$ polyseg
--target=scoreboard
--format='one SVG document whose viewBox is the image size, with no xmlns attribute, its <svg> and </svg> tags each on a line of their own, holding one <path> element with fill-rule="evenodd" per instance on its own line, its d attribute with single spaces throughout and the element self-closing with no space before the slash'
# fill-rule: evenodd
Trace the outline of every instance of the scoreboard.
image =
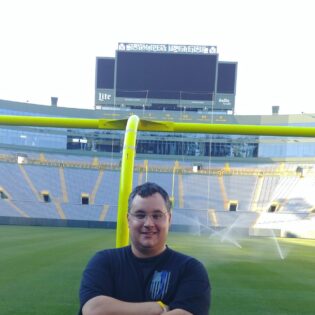
<svg viewBox="0 0 315 315">
<path fill-rule="evenodd" d="M 152 44 L 137 44 L 119 43 L 115 58 L 105 58 L 97 57 L 96 62 L 96 82 L 95 105 L 116 106 L 136 108 L 171 109 L 218 110 L 234 110 L 234 105 L 236 89 L 236 76 L 237 62 L 222 62 L 218 60 L 219 55 L 215 46 L 170 45 Z"/>
</svg>

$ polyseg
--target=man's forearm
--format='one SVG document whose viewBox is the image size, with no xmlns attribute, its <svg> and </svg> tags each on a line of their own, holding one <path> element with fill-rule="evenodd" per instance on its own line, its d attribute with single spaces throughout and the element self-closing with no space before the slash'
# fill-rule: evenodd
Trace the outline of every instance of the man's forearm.
<svg viewBox="0 0 315 315">
<path fill-rule="evenodd" d="M 169 311 L 164 313 L 164 314 L 175 315 L 193 315 L 193 314 L 189 312 L 182 309 L 176 309 Z"/>
<path fill-rule="evenodd" d="M 155 302 L 148 302 L 134 303 L 126 302 L 106 296 L 98 296 L 93 298 L 84 304 L 82 311 L 82 315 L 159 315 L 163 313 L 162 308 Z M 186 313 L 171 313 L 171 310 L 170 314 L 177 315 L 186 315 Z"/>
</svg>

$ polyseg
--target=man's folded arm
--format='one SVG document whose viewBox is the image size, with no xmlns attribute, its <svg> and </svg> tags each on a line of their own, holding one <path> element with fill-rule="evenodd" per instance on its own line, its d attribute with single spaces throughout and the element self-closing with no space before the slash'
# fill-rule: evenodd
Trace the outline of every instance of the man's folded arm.
<svg viewBox="0 0 315 315">
<path fill-rule="evenodd" d="M 175 309 L 164 313 L 162 314 L 177 315 L 195 315 L 185 310 L 181 309 Z"/>
<path fill-rule="evenodd" d="M 154 302 L 138 302 L 140 303 L 125 302 L 111 297 L 105 296 L 97 296 L 87 301 L 83 307 L 82 312 L 83 315 L 158 315 L 162 314 L 177 315 L 194 315 L 189 312 L 182 309 L 175 309 L 170 311 L 164 312 L 158 303 Z"/>
<path fill-rule="evenodd" d="M 159 315 L 163 313 L 163 310 L 158 303 L 154 302 L 142 302 L 136 303 L 130 302 L 126 302 L 107 296 L 98 296 L 91 299 L 85 303 L 82 309 L 82 314 L 85 315 Z M 186 313 L 174 313 L 173 314 L 171 310 L 170 314 L 179 315 L 186 315 Z"/>
</svg>

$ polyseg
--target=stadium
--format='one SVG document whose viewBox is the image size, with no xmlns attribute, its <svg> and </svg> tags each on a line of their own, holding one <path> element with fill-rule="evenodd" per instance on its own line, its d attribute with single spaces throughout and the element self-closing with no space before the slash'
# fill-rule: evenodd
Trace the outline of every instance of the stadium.
<svg viewBox="0 0 315 315">
<path fill-rule="evenodd" d="M 70 260 L 75 272 L 69 274 L 70 291 L 75 293 L 79 274 L 93 249 L 114 246 L 113 235 L 116 227 L 125 130 L 100 129 L 8 124 L 1 117 L 9 116 L 67 118 L 74 121 L 82 119 L 117 121 L 124 125 L 128 118 L 135 115 L 146 124 L 154 122 L 215 125 L 252 126 L 315 127 L 315 114 L 279 115 L 279 107 L 272 106 L 270 115 L 234 115 L 237 81 L 237 62 L 221 60 L 216 46 L 166 45 L 119 43 L 114 57 L 97 57 L 95 71 L 95 105 L 93 110 L 59 107 L 57 97 L 52 97 L 50 106 L 5 100 L 0 100 L 0 229 L 6 254 L 14 265 L 20 266 L 10 249 L 21 245 L 13 239 L 19 236 L 28 240 L 24 245 L 31 251 L 32 244 L 41 257 L 37 264 L 51 265 L 47 259 L 57 262 L 59 258 L 63 262 L 53 268 L 69 271 L 69 265 L 60 257 L 69 249 L 74 257 Z M 315 197 L 313 191 L 315 183 L 315 142 L 313 137 L 226 133 L 175 132 L 169 131 L 138 131 L 132 186 L 149 181 L 161 183 L 170 194 L 173 202 L 172 233 L 171 243 L 198 256 L 207 263 L 209 253 L 215 253 L 208 268 L 214 283 L 218 283 L 212 314 L 311 314 L 315 306 L 310 293 L 315 288 L 311 278 L 315 232 Z M 65 314 L 76 309 L 76 299 L 72 296 L 68 304 L 64 300 L 45 314 Z M 15 291 L 4 282 L 7 293 L 2 292 L 6 298 L 4 314 L 28 314 L 12 310 L 10 304 Z M 301 302 L 294 304 L 287 288 L 293 284 L 299 289 L 303 298 Z M 251 272 L 257 276 L 258 282 L 251 283 L 251 293 L 243 277 Z M 240 288 L 231 280 L 228 285 L 219 284 L 225 277 L 221 270 L 222 266 L 235 282 L 241 283 Z M 69 296 L 61 284 L 55 283 L 59 296 Z M 261 302 L 259 307 L 249 299 L 250 293 Z M 53 257 L 41 253 L 58 248 Z M 14 280 L 13 271 L 2 279 Z M 37 292 L 22 303 L 31 303 Z M 274 301 L 270 304 L 260 301 L 264 297 Z M 229 293 L 238 290 L 237 301 Z M 79 259 L 78 253 L 83 247 L 87 249 Z M 39 238 L 47 238 L 44 249 Z M 30 272 L 27 263 L 23 263 L 23 270 Z M 40 307 L 29 314 L 41 313 Z M 73 250 L 67 245 L 66 240 L 73 244 Z M 41 275 L 45 281 L 54 281 Z M 48 302 L 43 298 L 42 307 Z M 274 280 L 268 277 L 274 272 Z M 8 242 L 5 235 L 11 235 Z M 296 272 L 302 266 L 303 271 Z"/>
</svg>

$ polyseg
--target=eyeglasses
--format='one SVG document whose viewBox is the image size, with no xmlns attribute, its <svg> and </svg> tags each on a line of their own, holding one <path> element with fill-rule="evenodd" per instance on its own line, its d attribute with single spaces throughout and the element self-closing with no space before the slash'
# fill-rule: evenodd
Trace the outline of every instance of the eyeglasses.
<svg viewBox="0 0 315 315">
<path fill-rule="evenodd" d="M 148 217 L 150 217 L 151 218 L 153 222 L 158 223 L 163 222 L 166 217 L 167 212 L 157 212 L 152 214 L 148 214 L 139 212 L 140 213 L 129 213 L 136 221 L 141 222 L 145 222 Z"/>
</svg>

